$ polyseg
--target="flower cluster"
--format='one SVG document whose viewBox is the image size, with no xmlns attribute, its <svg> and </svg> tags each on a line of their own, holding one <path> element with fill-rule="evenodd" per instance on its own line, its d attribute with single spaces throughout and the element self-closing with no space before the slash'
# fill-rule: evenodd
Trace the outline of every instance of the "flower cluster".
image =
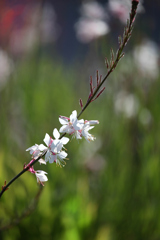
<svg viewBox="0 0 160 240">
<path fill-rule="evenodd" d="M 53 137 L 55 138 L 50 137 L 48 133 L 45 134 L 45 138 L 43 140 L 46 145 L 40 144 L 41 145 L 36 144 L 27 149 L 26 150 L 26 151 L 30 151 L 31 156 L 32 154 L 32 159 L 30 163 L 26 166 L 24 167 L 29 167 L 28 171 L 36 175 L 37 179 L 37 181 L 41 183 L 43 186 L 43 182 L 47 181 L 48 179 L 45 174 L 47 174 L 46 172 L 39 170 L 35 171 L 33 167 L 33 165 L 31 165 L 35 160 L 39 158 L 39 160 L 38 160 L 40 164 L 46 164 L 46 162 L 52 163 L 55 162 L 58 166 L 63 167 L 64 167 L 66 163 L 65 160 L 68 154 L 63 150 L 65 145 L 69 142 L 69 138 L 65 137 L 64 135 L 67 134 L 71 135 L 76 138 L 81 140 L 83 136 L 88 142 L 96 140 L 95 139 L 95 137 L 89 133 L 89 129 L 90 130 L 95 127 L 91 125 L 99 124 L 99 120 L 90 120 L 90 121 L 82 119 L 78 120 L 77 116 L 77 112 L 75 109 L 70 116 L 69 118 L 64 116 L 59 116 L 59 121 L 62 125 L 62 126 L 59 130 L 59 131 L 55 128 L 53 131 Z M 42 156 L 40 155 L 45 155 L 45 159 L 40 158 Z M 61 137 L 60 134 L 60 133 L 64 134 Z"/>
</svg>

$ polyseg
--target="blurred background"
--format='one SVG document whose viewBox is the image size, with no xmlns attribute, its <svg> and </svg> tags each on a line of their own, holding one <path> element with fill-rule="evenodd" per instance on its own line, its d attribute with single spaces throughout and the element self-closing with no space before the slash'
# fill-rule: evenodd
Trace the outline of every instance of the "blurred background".
<svg viewBox="0 0 160 240">
<path fill-rule="evenodd" d="M 96 137 L 96 141 L 89 143 L 72 139 L 67 146 L 69 159 L 65 168 L 58 168 L 55 164 L 35 165 L 35 169 L 41 169 L 48 172 L 49 181 L 45 183 L 42 193 L 37 197 L 39 189 L 35 176 L 27 172 L 11 185 L 9 190 L 5 192 L 0 201 L 0 239 L 5 240 L 35 239 L 60 240 L 139 240 L 160 240 L 160 85 L 159 62 L 160 33 L 159 29 L 160 15 L 160 0 L 146 0 L 140 2 L 132 36 L 125 50 L 125 56 L 105 84 L 106 90 L 96 101 L 92 103 L 84 113 L 81 118 L 99 120 L 100 124 L 90 131 Z M 59 115 L 69 116 L 74 109 L 80 112 L 79 99 L 86 101 L 89 93 L 89 81 L 91 74 L 96 83 L 96 70 L 102 77 L 106 75 L 105 57 L 110 58 L 110 50 L 111 46 L 116 53 L 118 47 L 117 40 L 118 36 L 123 34 L 123 30 L 131 8 L 131 0 L 103 0 L 99 1 L 71 0 L 48 1 L 36 0 L 0 0 L 0 183 L 8 182 L 23 169 L 23 164 L 30 162 L 30 154 L 24 150 L 36 143 L 41 144 L 46 133 L 52 136 L 53 128 L 60 128 Z"/>
</svg>

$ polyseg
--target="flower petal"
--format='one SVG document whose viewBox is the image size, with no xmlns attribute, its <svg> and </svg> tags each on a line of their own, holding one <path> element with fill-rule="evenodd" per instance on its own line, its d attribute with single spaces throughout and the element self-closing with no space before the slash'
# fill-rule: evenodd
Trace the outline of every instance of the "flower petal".
<svg viewBox="0 0 160 240">
<path fill-rule="evenodd" d="M 64 145 L 68 143 L 69 142 L 69 138 L 65 137 L 64 136 L 61 140 L 62 144 L 64 144 Z"/>
<path fill-rule="evenodd" d="M 68 124 L 68 120 L 63 118 L 59 117 L 59 121 L 62 125 L 67 124 Z"/>
<path fill-rule="evenodd" d="M 58 155 L 59 158 L 61 159 L 66 158 L 68 154 L 64 151 L 61 151 Z"/>
<path fill-rule="evenodd" d="M 60 152 L 63 146 L 62 142 L 59 142 L 59 144 L 57 144 L 57 152 L 56 150 L 57 153 Z"/>
<path fill-rule="evenodd" d="M 50 143 L 50 137 L 46 132 L 45 138 L 43 140 L 46 144 L 48 147 Z"/>
<path fill-rule="evenodd" d="M 56 128 L 53 130 L 53 135 L 55 139 L 59 139 L 60 135 L 60 134 Z"/>
<path fill-rule="evenodd" d="M 51 155 L 51 158 L 49 159 L 49 163 L 52 163 L 56 160 L 57 156 L 58 155 Z"/>
<path fill-rule="evenodd" d="M 69 127 L 68 125 L 64 125 L 60 128 L 59 132 L 64 133 L 62 132 L 67 132 Z"/>
<path fill-rule="evenodd" d="M 52 153 L 48 150 L 45 156 L 45 160 L 46 162 L 49 161 L 51 154 Z"/>
<path fill-rule="evenodd" d="M 42 144 L 41 143 L 38 147 L 40 151 L 43 151 L 47 149 L 46 146 L 45 146 Z"/>
<path fill-rule="evenodd" d="M 77 118 L 77 111 L 75 109 L 70 116 L 70 122 L 73 123 Z"/>
</svg>

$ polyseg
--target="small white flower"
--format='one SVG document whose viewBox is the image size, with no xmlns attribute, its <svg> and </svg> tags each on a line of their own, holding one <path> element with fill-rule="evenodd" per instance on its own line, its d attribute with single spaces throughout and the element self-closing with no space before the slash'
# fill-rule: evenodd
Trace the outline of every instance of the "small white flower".
<svg viewBox="0 0 160 240">
<path fill-rule="evenodd" d="M 96 138 L 87 131 L 91 130 L 93 127 L 94 129 L 94 126 L 90 126 L 90 124 L 88 120 L 84 125 L 82 129 L 81 134 L 88 142 L 93 141 L 96 139 Z"/>
<path fill-rule="evenodd" d="M 46 133 L 44 140 L 48 148 L 47 152 L 45 156 L 45 161 L 47 162 L 48 160 L 50 164 L 51 163 L 56 162 L 57 165 L 63 166 L 65 165 L 65 161 L 62 159 L 66 158 L 67 154 L 65 151 L 62 151 L 63 145 L 67 144 L 69 140 L 70 139 L 66 137 L 62 137 L 60 140 L 60 135 L 57 129 L 55 128 L 53 131 L 53 135 L 55 139 L 53 139 Z"/>
<path fill-rule="evenodd" d="M 46 172 L 41 170 L 37 170 L 36 172 L 35 170 L 35 174 L 37 178 L 37 182 L 42 184 L 43 185 L 42 183 L 48 181 L 48 179 L 46 175 L 44 174 L 48 174 Z"/>
<path fill-rule="evenodd" d="M 31 154 L 33 158 L 37 158 L 41 152 L 47 149 L 43 144 L 37 145 L 39 144 L 36 144 L 30 147 L 31 148 L 26 149 L 26 151 L 30 151 L 30 155 Z"/>
<path fill-rule="evenodd" d="M 63 159 L 66 158 L 67 154 L 65 151 L 62 151 L 62 147 L 63 145 L 61 143 L 57 144 L 53 143 L 55 142 L 53 141 L 50 148 L 47 152 L 45 156 L 45 161 L 47 162 L 48 160 L 50 164 L 51 163 L 55 162 L 59 165 L 65 166 L 64 165 L 65 163 Z M 58 158 L 61 163 L 62 161 L 62 164 L 58 164 Z"/>
<path fill-rule="evenodd" d="M 63 167 L 65 166 L 66 162 L 65 163 L 64 158 L 65 160 L 68 154 L 64 151 L 62 151 L 58 153 L 55 153 L 54 157 L 54 161 L 58 166 Z"/>
<path fill-rule="evenodd" d="M 81 130 L 84 124 L 84 120 L 83 119 L 79 120 L 77 118 L 77 112 L 75 109 L 70 116 L 70 118 L 64 117 L 65 116 L 60 116 L 59 119 L 60 123 L 63 125 L 60 129 L 59 131 L 62 133 L 67 133 L 71 135 L 72 134 L 77 138 L 81 138 L 79 133 L 77 132 L 80 130 Z"/>
</svg>

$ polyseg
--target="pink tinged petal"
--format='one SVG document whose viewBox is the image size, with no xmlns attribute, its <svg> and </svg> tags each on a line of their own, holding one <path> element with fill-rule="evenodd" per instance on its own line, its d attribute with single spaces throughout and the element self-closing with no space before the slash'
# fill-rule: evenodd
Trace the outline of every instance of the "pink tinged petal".
<svg viewBox="0 0 160 240">
<path fill-rule="evenodd" d="M 57 158 L 57 154 L 53 155 L 52 154 L 50 161 L 48 162 L 52 163 L 55 162 Z"/>
<path fill-rule="evenodd" d="M 75 109 L 70 116 L 70 122 L 73 123 L 76 119 L 77 121 L 77 111 Z"/>
<path fill-rule="evenodd" d="M 27 149 L 26 151 L 30 151 L 30 153 L 35 159 L 40 153 L 39 146 L 36 144 L 35 145 Z"/>
<path fill-rule="evenodd" d="M 68 123 L 68 119 L 61 117 L 59 117 L 59 122 L 63 125 L 67 125 Z"/>
<path fill-rule="evenodd" d="M 53 135 L 55 139 L 59 139 L 60 135 L 57 129 L 55 128 L 53 131 Z"/>
<path fill-rule="evenodd" d="M 49 148 L 49 146 L 51 137 L 50 139 L 50 137 L 46 132 L 45 138 L 43 140 L 46 144 Z"/>
<path fill-rule="evenodd" d="M 51 151 L 54 152 L 55 152 L 55 150 L 56 146 L 55 141 L 53 141 L 50 147 Z"/>
<path fill-rule="evenodd" d="M 56 155 L 53 155 L 52 152 L 50 152 L 48 153 L 47 151 L 48 155 L 46 153 L 47 157 L 46 156 L 47 160 L 45 158 L 45 161 L 49 161 L 49 163 L 53 163 L 55 161 L 56 157 Z"/>
<path fill-rule="evenodd" d="M 64 151 L 61 151 L 58 155 L 59 158 L 62 159 L 66 158 L 68 154 Z"/>
<path fill-rule="evenodd" d="M 65 137 L 64 136 L 61 140 L 62 144 L 64 145 L 68 143 L 69 142 L 69 138 Z"/>
<path fill-rule="evenodd" d="M 79 131 L 75 131 L 75 137 L 78 139 L 82 139 L 81 134 Z"/>
<path fill-rule="evenodd" d="M 76 130 L 72 127 L 68 128 L 67 134 L 68 133 L 70 135 L 74 133 L 75 131 Z"/>
</svg>

